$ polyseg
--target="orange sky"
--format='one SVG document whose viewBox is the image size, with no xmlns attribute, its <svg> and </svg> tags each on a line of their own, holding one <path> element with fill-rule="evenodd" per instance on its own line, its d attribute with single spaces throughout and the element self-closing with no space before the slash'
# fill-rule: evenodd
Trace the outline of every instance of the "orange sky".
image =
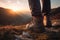
<svg viewBox="0 0 60 40">
<path fill-rule="evenodd" d="M 0 0 L 0 7 L 8 8 L 14 10 L 14 11 L 19 10 L 19 11 L 24 10 L 29 10 L 28 0 Z M 59 7 L 60 5 L 60 0 L 51 0 L 51 6 L 52 8 Z"/>
</svg>

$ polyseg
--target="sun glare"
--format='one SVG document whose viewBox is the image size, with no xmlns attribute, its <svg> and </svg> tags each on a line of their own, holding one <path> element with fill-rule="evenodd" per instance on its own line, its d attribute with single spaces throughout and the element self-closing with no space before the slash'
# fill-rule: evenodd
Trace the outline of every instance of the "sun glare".
<svg viewBox="0 0 60 40">
<path fill-rule="evenodd" d="M 6 8 L 8 8 L 14 11 L 17 11 L 22 10 L 18 7 L 14 6 L 9 6 Z"/>
<path fill-rule="evenodd" d="M 18 11 L 20 9 L 16 8 L 10 8 L 14 11 Z"/>
</svg>

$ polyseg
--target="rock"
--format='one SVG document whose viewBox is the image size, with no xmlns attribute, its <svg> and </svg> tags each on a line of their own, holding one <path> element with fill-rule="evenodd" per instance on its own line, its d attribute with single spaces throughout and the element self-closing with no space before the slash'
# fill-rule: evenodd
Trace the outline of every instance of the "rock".
<svg viewBox="0 0 60 40">
<path fill-rule="evenodd" d="M 15 35 L 16 39 L 17 40 L 34 40 L 28 32 L 24 32 L 20 35 Z"/>
</svg>

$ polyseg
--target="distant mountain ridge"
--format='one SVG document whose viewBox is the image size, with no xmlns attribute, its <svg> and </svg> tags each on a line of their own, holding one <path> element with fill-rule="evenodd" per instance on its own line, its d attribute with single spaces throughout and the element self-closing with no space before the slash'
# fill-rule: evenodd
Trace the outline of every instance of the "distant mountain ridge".
<svg viewBox="0 0 60 40">
<path fill-rule="evenodd" d="M 19 25 L 24 24 L 31 21 L 31 16 L 27 14 L 29 14 L 29 12 L 17 12 L 21 14 L 18 14 L 15 12 L 13 10 L 0 7 L 0 25 Z M 51 8 L 51 13 L 50 16 L 51 14 L 51 19 L 60 19 L 60 7 L 52 9 Z M 24 15 L 24 13 L 25 13 L 25 14 Z"/>
<path fill-rule="evenodd" d="M 26 19 L 28 18 L 29 19 L 29 17 L 27 17 L 27 16 L 22 14 L 18 15 L 17 13 L 10 9 L 7 9 L 0 7 L 0 25 L 19 25 L 25 23 L 26 23 L 27 20 L 27 22 L 30 21 Z"/>
<path fill-rule="evenodd" d="M 60 7 L 56 8 L 55 8 L 51 10 L 51 15 L 52 19 L 60 19 Z"/>
</svg>

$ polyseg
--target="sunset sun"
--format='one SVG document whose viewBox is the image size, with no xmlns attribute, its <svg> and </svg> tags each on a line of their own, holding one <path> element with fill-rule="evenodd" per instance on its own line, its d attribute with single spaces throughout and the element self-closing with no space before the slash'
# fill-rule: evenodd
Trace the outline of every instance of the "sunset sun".
<svg viewBox="0 0 60 40">
<path fill-rule="evenodd" d="M 18 11 L 20 9 L 16 8 L 10 8 L 14 11 Z"/>
<path fill-rule="evenodd" d="M 14 11 L 19 11 L 21 9 L 19 7 L 15 6 L 8 6 L 8 8 Z"/>
</svg>

